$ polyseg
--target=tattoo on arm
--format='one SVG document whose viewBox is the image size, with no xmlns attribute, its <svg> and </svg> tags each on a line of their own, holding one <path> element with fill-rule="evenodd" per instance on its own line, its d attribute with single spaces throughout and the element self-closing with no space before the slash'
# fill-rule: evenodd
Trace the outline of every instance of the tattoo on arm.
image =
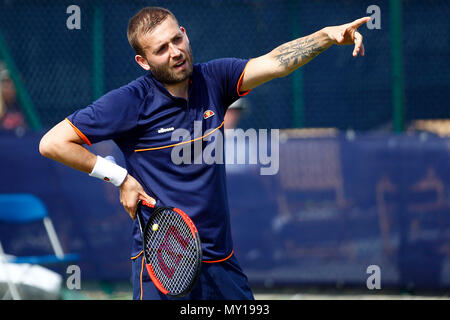
<svg viewBox="0 0 450 320">
<path fill-rule="evenodd" d="M 328 48 L 320 46 L 319 41 L 314 37 L 307 37 L 298 39 L 281 46 L 276 50 L 280 53 L 275 56 L 280 66 L 289 67 L 294 67 L 303 61 L 312 59 L 322 52 Z"/>
</svg>

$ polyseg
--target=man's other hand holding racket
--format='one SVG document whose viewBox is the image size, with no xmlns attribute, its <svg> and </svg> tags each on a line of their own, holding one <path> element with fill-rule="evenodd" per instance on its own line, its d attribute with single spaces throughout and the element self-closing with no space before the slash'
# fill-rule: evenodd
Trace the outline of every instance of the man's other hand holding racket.
<svg viewBox="0 0 450 320">
<path fill-rule="evenodd" d="M 144 190 L 142 186 L 135 178 L 128 174 L 120 187 L 120 201 L 123 206 L 127 212 L 133 220 L 136 218 L 136 212 L 139 200 L 143 200 L 152 205 L 155 205 L 156 203 L 155 199 L 149 196 Z"/>
</svg>

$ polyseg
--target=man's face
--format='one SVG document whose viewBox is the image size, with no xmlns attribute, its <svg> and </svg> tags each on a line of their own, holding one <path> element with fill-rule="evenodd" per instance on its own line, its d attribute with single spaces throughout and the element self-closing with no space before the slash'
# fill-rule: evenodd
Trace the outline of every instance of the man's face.
<svg viewBox="0 0 450 320">
<path fill-rule="evenodd" d="M 193 67 L 193 57 L 189 41 L 184 28 L 178 26 L 175 20 L 169 16 L 159 25 L 149 33 L 140 37 L 140 42 L 144 50 L 145 57 L 142 57 L 141 63 L 137 60 L 140 65 L 145 69 L 150 70 L 155 78 L 159 81 L 166 84 L 174 84 L 182 82 L 189 78 L 192 73 Z"/>
</svg>

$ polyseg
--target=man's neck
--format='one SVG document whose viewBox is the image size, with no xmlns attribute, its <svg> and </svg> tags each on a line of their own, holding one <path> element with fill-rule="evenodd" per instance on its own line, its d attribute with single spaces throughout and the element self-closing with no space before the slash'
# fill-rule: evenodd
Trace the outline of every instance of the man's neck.
<svg viewBox="0 0 450 320">
<path fill-rule="evenodd" d="M 174 84 L 163 84 L 164 86 L 167 90 L 172 96 L 177 97 L 183 98 L 187 100 L 188 98 L 189 79 L 186 79 L 186 80 L 180 83 Z"/>
</svg>

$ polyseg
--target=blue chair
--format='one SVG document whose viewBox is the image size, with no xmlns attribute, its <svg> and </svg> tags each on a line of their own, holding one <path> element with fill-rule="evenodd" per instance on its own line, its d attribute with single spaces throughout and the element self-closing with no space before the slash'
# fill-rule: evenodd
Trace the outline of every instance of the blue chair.
<svg viewBox="0 0 450 320">
<path fill-rule="evenodd" d="M 63 250 L 45 205 L 39 198 L 31 194 L 24 193 L 22 194 L 0 194 L 0 222 L 19 225 L 42 221 L 43 223 L 53 250 L 53 254 L 34 256 L 17 257 L 7 258 L 3 250 L 0 238 L 0 263 L 22 263 L 43 265 L 74 262 L 79 260 L 79 255 L 75 253 L 65 254 Z M 8 283 L 11 294 L 14 299 L 20 299 L 17 290 L 12 283 Z"/>
</svg>

